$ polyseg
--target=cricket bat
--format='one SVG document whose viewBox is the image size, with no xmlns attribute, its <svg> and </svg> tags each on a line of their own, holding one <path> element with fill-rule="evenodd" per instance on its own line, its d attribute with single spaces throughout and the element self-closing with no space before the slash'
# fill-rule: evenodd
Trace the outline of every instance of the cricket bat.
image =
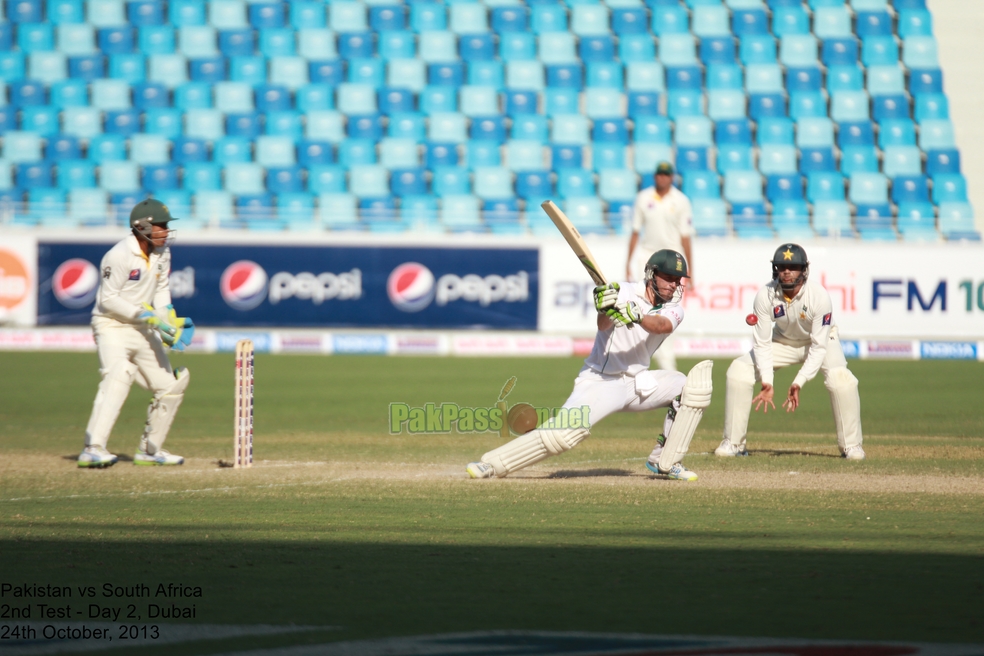
<svg viewBox="0 0 984 656">
<path fill-rule="evenodd" d="M 608 281 L 601 271 L 597 261 L 591 253 L 585 241 L 571 221 L 556 204 L 549 200 L 542 203 L 541 207 L 554 223 L 597 286 L 607 285 Z"/>
</svg>

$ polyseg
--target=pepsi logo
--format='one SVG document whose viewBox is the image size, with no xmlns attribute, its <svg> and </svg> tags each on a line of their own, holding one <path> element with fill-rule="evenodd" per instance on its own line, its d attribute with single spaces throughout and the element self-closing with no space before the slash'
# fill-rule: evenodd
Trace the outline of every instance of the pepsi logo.
<svg viewBox="0 0 984 656">
<path fill-rule="evenodd" d="M 220 293 L 227 304 L 237 310 L 251 310 L 259 306 L 266 299 L 268 278 L 264 269 L 253 261 L 242 260 L 229 265 L 223 273 L 220 279 Z"/>
<path fill-rule="evenodd" d="M 52 290 L 57 300 L 66 307 L 73 309 L 81 309 L 91 304 L 94 300 L 98 290 L 99 276 L 98 269 L 89 261 L 79 258 L 75 258 L 62 263 L 55 271 L 52 281 Z"/>
<path fill-rule="evenodd" d="M 409 262 L 396 267 L 391 273 L 387 281 L 387 292 L 391 301 L 397 309 L 406 312 L 417 312 L 422 310 L 430 304 L 434 298 L 435 292 L 435 279 L 433 273 L 424 265 L 414 262 Z"/>
</svg>

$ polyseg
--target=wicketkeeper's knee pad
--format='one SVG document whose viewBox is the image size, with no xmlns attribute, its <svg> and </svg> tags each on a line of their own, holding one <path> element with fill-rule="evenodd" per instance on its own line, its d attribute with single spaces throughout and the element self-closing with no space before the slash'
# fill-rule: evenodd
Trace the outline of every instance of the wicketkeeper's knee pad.
<svg viewBox="0 0 984 656">
<path fill-rule="evenodd" d="M 189 385 L 190 379 L 190 372 L 187 368 L 179 367 L 173 371 L 174 380 L 165 388 L 159 391 L 156 395 L 157 397 L 170 396 L 182 396 Z"/>
</svg>

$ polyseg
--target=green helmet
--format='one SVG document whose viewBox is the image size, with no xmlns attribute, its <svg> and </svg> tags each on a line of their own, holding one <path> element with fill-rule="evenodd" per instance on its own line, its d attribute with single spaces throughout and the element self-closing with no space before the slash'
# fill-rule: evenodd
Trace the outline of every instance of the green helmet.
<svg viewBox="0 0 984 656">
<path fill-rule="evenodd" d="M 671 276 L 688 277 L 688 266 L 686 260 L 682 254 L 670 249 L 662 249 L 652 254 L 648 260 L 645 269 L 646 281 L 651 280 L 657 271 Z"/>
<path fill-rule="evenodd" d="M 152 225 L 165 225 L 169 222 L 177 219 L 172 217 L 166 205 L 160 201 L 155 199 L 147 199 L 135 205 L 131 212 L 129 221 L 131 229 L 135 232 L 147 238 L 151 235 Z"/>
<path fill-rule="evenodd" d="M 809 273 L 809 262 L 805 250 L 797 244 L 787 243 L 779 247 L 776 251 L 772 260 L 772 266 L 773 280 L 779 279 L 779 266 L 784 264 L 798 265 L 803 267 L 803 272 L 797 279 L 790 283 L 781 283 L 783 290 L 790 290 L 803 283 L 807 280 Z"/>
</svg>

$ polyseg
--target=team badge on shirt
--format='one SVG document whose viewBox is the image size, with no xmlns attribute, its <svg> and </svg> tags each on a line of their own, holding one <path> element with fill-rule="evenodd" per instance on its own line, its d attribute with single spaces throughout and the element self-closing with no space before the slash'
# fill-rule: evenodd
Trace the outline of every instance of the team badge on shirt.
<svg viewBox="0 0 984 656">
<path fill-rule="evenodd" d="M 826 313 L 823 317 L 822 324 L 823 326 L 827 326 L 831 324 L 832 314 L 833 313 Z"/>
<path fill-rule="evenodd" d="M 785 310 L 783 306 L 774 306 L 773 311 L 774 319 L 782 318 L 781 317 L 785 316 Z"/>
<path fill-rule="evenodd" d="M 132 281 L 139 281 L 140 279 L 140 270 L 138 269 L 132 269 L 129 274 L 129 280 Z"/>
</svg>

